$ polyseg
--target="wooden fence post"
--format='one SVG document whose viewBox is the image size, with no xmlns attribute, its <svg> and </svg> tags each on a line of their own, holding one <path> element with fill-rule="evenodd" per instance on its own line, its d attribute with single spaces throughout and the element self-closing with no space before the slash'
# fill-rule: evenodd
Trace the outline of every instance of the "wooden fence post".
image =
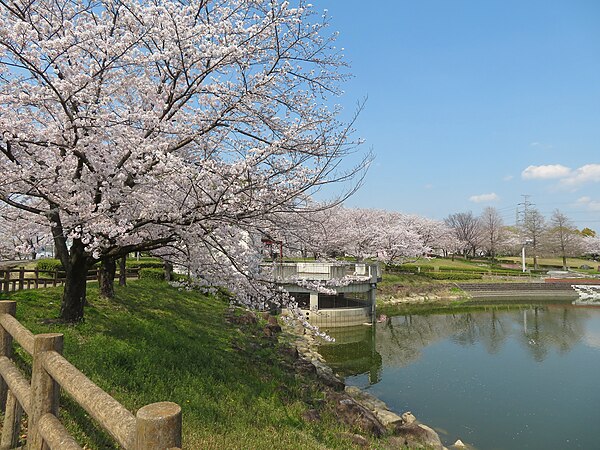
<svg viewBox="0 0 600 450">
<path fill-rule="evenodd" d="M 4 421 L 0 443 L 0 450 L 8 450 L 16 448 L 19 442 L 20 434 L 21 419 L 23 414 L 23 409 L 13 393 L 9 391 L 7 395 L 7 400 Z"/>
<path fill-rule="evenodd" d="M 19 289 L 22 291 L 25 286 L 25 267 L 20 267 L 19 270 Z"/>
<path fill-rule="evenodd" d="M 181 447 L 182 421 L 181 409 L 179 405 L 171 402 L 160 402 L 147 405 L 139 409 L 136 415 L 136 450 L 162 450 Z"/>
<path fill-rule="evenodd" d="M 54 272 L 53 283 L 53 287 L 55 287 L 57 286 L 58 276 L 58 269 L 55 269 Z"/>
<path fill-rule="evenodd" d="M 35 272 L 35 280 L 34 285 L 35 283 L 35 289 L 38 289 L 39 285 L 39 270 L 36 265 Z"/>
<path fill-rule="evenodd" d="M 3 292 L 8 293 L 9 291 L 9 286 L 10 272 L 9 270 L 5 270 L 4 272 L 4 276 L 3 278 L 4 280 L 3 287 L 4 285 Z"/>
<path fill-rule="evenodd" d="M 10 359 L 13 353 L 13 348 L 12 344 L 13 340 L 12 336 L 0 325 L 0 356 L 5 356 Z M 16 307 L 16 301 L 0 301 L 0 314 L 8 314 L 15 317 Z M 6 403 L 8 389 L 4 379 L 0 376 L 0 407 L 4 412 Z"/>
<path fill-rule="evenodd" d="M 48 446 L 44 442 L 37 428 L 38 423 L 42 416 L 47 413 L 58 416 L 59 398 L 59 386 L 46 371 L 43 366 L 43 356 L 45 352 L 54 350 L 62 355 L 63 343 L 63 334 L 55 333 L 34 335 L 34 347 L 32 367 L 31 388 L 31 414 L 29 418 L 28 444 L 27 446 L 28 450 L 47 450 Z"/>
</svg>

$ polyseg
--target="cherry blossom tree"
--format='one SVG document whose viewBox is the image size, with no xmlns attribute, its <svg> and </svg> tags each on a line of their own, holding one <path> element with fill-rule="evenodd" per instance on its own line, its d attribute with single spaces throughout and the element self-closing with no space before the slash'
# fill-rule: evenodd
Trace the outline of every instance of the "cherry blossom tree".
<svg viewBox="0 0 600 450">
<path fill-rule="evenodd" d="M 324 211 L 318 228 L 313 228 L 312 236 L 307 236 L 313 249 L 320 249 L 321 253 L 333 256 L 351 256 L 360 261 L 366 258 L 374 258 L 386 263 L 399 263 L 406 258 L 423 255 L 429 248 L 413 225 L 414 218 L 401 213 L 375 209 L 353 208 L 340 207 Z"/>
<path fill-rule="evenodd" d="M 0 259 L 19 259 L 26 257 L 32 259 L 36 259 L 38 253 L 44 250 L 47 246 L 52 245 L 52 240 L 45 220 L 40 221 L 40 217 L 36 215 L 0 204 Z"/>
<path fill-rule="evenodd" d="M 596 256 L 600 255 L 600 237 L 596 236 L 586 236 L 582 238 L 582 246 L 584 254 L 587 254 L 592 256 Z"/>
<path fill-rule="evenodd" d="M 369 155 L 355 166 L 342 171 L 340 161 L 357 147 L 349 136 L 351 125 L 338 121 L 339 108 L 332 105 L 345 75 L 343 58 L 327 31 L 327 18 L 318 16 L 301 0 L 294 6 L 280 0 L 193 0 L 187 1 L 75 0 L 0 1 L 0 173 L 0 201 L 46 220 L 67 277 L 60 314 L 64 321 L 82 320 L 86 293 L 85 273 L 97 259 L 114 266 L 114 260 L 132 251 L 153 250 L 171 246 L 181 254 L 190 249 L 188 261 L 208 285 L 223 283 L 242 297 L 252 299 L 250 280 L 258 271 L 255 231 L 267 226 L 268 217 L 301 210 L 312 193 L 329 182 L 351 182 L 368 165 Z"/>
</svg>

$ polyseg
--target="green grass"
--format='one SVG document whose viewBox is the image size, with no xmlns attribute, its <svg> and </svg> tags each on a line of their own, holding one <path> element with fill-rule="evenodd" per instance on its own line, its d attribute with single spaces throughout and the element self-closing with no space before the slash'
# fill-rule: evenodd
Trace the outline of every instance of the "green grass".
<svg viewBox="0 0 600 450">
<path fill-rule="evenodd" d="M 416 304 L 412 303 L 400 304 L 384 304 L 377 307 L 377 314 L 384 314 L 390 317 L 394 316 L 417 315 L 430 315 L 454 313 L 458 314 L 465 313 L 490 310 L 501 311 L 528 309 L 533 305 L 546 304 L 570 304 L 570 301 L 565 301 L 552 299 L 548 300 L 536 299 L 533 301 L 530 299 L 518 299 L 510 300 L 506 299 L 488 300 L 474 300 L 462 299 L 464 300 L 442 301 Z"/>
<path fill-rule="evenodd" d="M 571 258 L 567 257 L 567 264 L 570 269 L 580 270 L 579 266 L 586 265 L 595 269 L 587 272 L 598 273 L 597 269 L 600 265 L 600 262 L 595 262 L 590 260 L 579 258 Z M 538 264 L 542 266 L 550 266 L 558 268 L 562 268 L 562 258 L 555 258 L 540 257 L 538 260 Z M 502 257 L 503 260 L 508 260 L 513 261 L 516 263 L 521 263 L 521 257 Z M 526 257 L 526 265 L 529 267 L 533 267 L 533 257 Z"/>
<path fill-rule="evenodd" d="M 349 429 L 340 427 L 332 414 L 324 407 L 321 421 L 310 423 L 302 420 L 302 413 L 314 405 L 319 405 L 322 394 L 314 379 L 296 376 L 274 339 L 265 337 L 259 325 L 240 326 L 228 323 L 225 316 L 228 306 L 226 302 L 194 292 L 178 291 L 163 282 L 141 280 L 131 281 L 127 287 L 116 287 L 116 299 L 112 301 L 99 298 L 95 283 L 89 286 L 85 322 L 74 326 L 44 324 L 42 320 L 58 316 L 61 288 L 24 291 L 13 294 L 9 297 L 17 301 L 17 318 L 34 333 L 60 332 L 65 334 L 64 356 L 79 369 L 132 412 L 147 404 L 159 401 L 174 401 L 182 407 L 184 449 L 286 449 L 353 448 L 352 444 L 339 433 Z M 61 401 L 61 419 L 81 444 L 91 449 L 108 449 L 117 448 L 107 436 L 91 423 L 85 412 L 64 395 Z"/>
</svg>

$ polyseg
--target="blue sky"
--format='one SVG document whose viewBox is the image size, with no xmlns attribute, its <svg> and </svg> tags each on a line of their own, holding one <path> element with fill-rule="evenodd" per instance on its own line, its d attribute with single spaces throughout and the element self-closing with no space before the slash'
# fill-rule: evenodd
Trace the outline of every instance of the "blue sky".
<svg viewBox="0 0 600 450">
<path fill-rule="evenodd" d="M 451 213 L 471 210 L 477 214 L 486 206 L 496 206 L 508 225 L 514 223 L 516 205 L 523 201 L 522 194 L 530 194 L 529 201 L 548 217 L 556 207 L 570 216 L 579 227 L 588 226 L 600 232 L 600 2 L 596 0 L 544 1 L 419 0 L 405 1 L 312 0 L 316 11 L 329 10 L 333 30 L 339 31 L 338 47 L 343 47 L 354 78 L 344 85 L 345 94 L 340 101 L 349 114 L 361 98 L 368 97 L 367 104 L 356 125 L 357 133 L 377 155 L 360 191 L 345 203 L 350 206 L 381 208 L 420 214 L 440 220 Z"/>
</svg>

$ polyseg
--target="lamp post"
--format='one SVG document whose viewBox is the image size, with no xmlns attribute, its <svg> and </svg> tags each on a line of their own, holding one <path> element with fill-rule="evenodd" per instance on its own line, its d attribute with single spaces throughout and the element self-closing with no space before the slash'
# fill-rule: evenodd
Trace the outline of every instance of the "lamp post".
<svg viewBox="0 0 600 450">
<path fill-rule="evenodd" d="M 522 245 L 522 272 L 524 273 L 526 272 L 525 247 L 533 242 L 533 241 L 528 239 L 524 241 Z"/>
</svg>

